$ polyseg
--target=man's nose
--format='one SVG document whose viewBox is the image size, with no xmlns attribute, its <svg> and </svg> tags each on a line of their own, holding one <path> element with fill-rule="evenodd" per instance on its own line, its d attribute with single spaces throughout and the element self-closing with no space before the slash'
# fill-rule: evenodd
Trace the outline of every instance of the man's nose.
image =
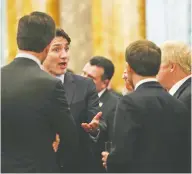
<svg viewBox="0 0 192 174">
<path fill-rule="evenodd" d="M 61 54 L 61 58 L 67 58 L 67 52 L 64 50 L 62 50 Z"/>
<path fill-rule="evenodd" d="M 127 79 L 127 73 L 124 72 L 122 76 L 122 79 Z"/>
</svg>

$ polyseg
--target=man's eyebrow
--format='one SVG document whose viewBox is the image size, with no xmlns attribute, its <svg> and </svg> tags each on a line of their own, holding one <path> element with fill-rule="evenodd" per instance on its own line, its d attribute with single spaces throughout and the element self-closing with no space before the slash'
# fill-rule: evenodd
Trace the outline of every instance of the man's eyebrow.
<svg viewBox="0 0 192 174">
<path fill-rule="evenodd" d="M 61 44 L 53 44 L 52 47 L 61 46 Z"/>
</svg>

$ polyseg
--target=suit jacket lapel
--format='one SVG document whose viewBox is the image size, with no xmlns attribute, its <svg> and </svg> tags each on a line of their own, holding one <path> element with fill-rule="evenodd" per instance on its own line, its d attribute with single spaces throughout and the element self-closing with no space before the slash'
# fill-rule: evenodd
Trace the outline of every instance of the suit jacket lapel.
<svg viewBox="0 0 192 174">
<path fill-rule="evenodd" d="M 74 81 L 73 75 L 71 73 L 67 72 L 65 73 L 64 82 L 64 88 L 66 93 L 66 97 L 69 105 L 70 105 L 75 94 L 76 89 L 76 85 Z"/>
<path fill-rule="evenodd" d="M 175 93 L 173 96 L 177 98 L 179 98 L 179 97 L 183 91 L 184 91 L 187 86 L 191 84 L 191 77 L 185 81 Z"/>
</svg>

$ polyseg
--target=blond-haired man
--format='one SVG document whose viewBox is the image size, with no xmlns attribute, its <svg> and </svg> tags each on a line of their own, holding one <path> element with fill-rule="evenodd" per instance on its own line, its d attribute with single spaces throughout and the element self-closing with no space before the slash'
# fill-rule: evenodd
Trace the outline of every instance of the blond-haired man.
<svg viewBox="0 0 192 174">
<path fill-rule="evenodd" d="M 190 47 L 186 44 L 182 42 L 178 41 L 166 41 L 166 42 L 162 44 L 161 48 L 162 54 L 162 60 L 160 70 L 157 76 L 158 81 L 169 91 L 169 93 L 184 103 L 191 112 L 191 51 Z M 186 163 L 186 171 L 191 172 L 191 141 L 191 136 L 189 136 L 188 139 L 188 155 L 188 160 Z M 188 117 L 188 122 L 191 123 L 191 119 L 192 118 Z M 188 115 L 183 115 L 184 118 Z M 189 126 L 191 127 L 190 123 Z"/>
<path fill-rule="evenodd" d="M 191 51 L 190 47 L 186 44 L 182 42 L 178 41 L 167 41 L 162 44 L 161 48 L 162 52 L 162 61 L 160 70 L 157 77 L 158 81 L 169 91 L 169 93 L 185 103 L 187 107 L 191 110 Z"/>
</svg>

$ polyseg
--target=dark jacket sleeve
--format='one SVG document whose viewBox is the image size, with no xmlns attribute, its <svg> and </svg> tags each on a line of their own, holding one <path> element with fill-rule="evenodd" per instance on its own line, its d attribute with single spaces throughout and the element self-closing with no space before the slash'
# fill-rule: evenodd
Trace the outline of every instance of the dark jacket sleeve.
<svg viewBox="0 0 192 174">
<path fill-rule="evenodd" d="M 87 110 L 88 122 L 91 122 L 93 118 L 99 111 L 99 99 L 98 94 L 96 90 L 96 88 L 94 82 L 90 79 L 88 79 L 87 94 L 87 100 L 86 98 L 87 104 L 87 108 L 88 106 Z"/>
<path fill-rule="evenodd" d="M 62 159 L 63 162 L 69 160 L 66 158 L 70 158 L 75 154 L 78 147 L 78 135 L 76 126 L 73 118 L 70 112 L 70 110 L 65 96 L 65 92 L 62 84 L 60 83 L 62 82 L 58 82 L 55 87 L 53 95 L 51 102 L 51 110 L 50 117 L 53 129 L 59 134 L 60 139 L 59 150 L 58 149 L 60 155 L 59 156 L 66 159 Z"/>
</svg>

